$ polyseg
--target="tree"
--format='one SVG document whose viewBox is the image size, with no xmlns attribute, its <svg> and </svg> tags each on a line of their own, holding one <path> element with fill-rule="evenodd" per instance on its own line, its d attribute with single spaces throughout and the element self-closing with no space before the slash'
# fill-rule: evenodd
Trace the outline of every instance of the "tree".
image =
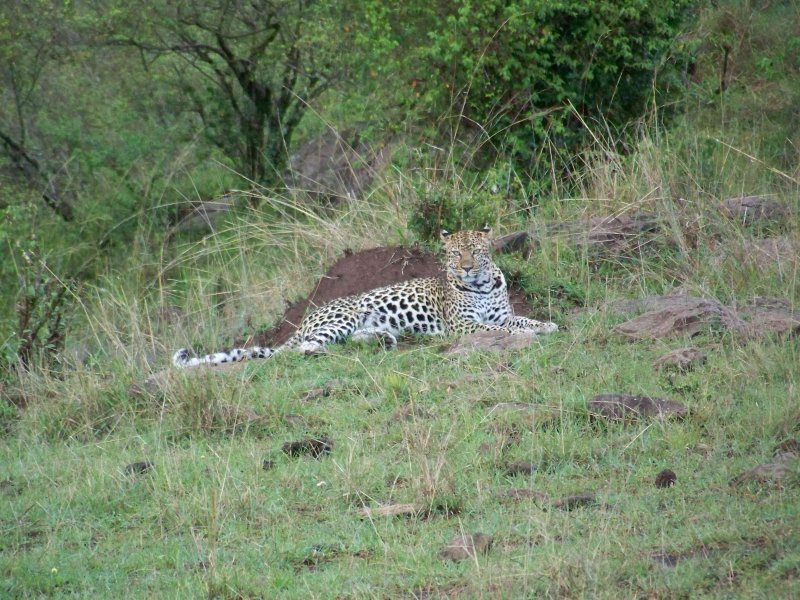
<svg viewBox="0 0 800 600">
<path fill-rule="evenodd" d="M 31 3 L 13 0 L 0 4 L 0 112 L 0 144 L 13 169 L 22 177 L 26 184 L 36 189 L 47 206 L 66 222 L 74 218 L 72 203 L 68 194 L 62 190 L 53 168 L 48 164 L 47 153 L 39 152 L 30 147 L 30 114 L 36 111 L 37 88 L 43 73 L 57 58 L 60 46 L 56 39 L 59 33 L 59 26 L 68 10 L 67 6 L 42 0 Z M 6 205 L 11 199 L 0 199 L 0 207 Z"/>
<path fill-rule="evenodd" d="M 136 19 L 129 19 L 129 14 L 121 10 L 115 13 L 108 37 L 110 43 L 137 47 L 146 59 L 179 58 L 173 67 L 177 78 L 172 82 L 179 87 L 204 125 L 205 132 L 247 178 L 262 184 L 272 184 L 280 178 L 288 162 L 287 148 L 310 102 L 330 86 L 337 73 L 334 58 L 337 37 L 329 31 L 337 10 L 336 3 L 307 0 L 183 0 L 166 3 L 157 0 L 135 4 Z"/>
</svg>

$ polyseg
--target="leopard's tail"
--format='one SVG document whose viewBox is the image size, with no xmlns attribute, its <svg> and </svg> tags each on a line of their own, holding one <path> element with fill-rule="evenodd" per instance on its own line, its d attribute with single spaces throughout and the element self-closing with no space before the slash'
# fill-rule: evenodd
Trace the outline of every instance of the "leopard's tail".
<svg viewBox="0 0 800 600">
<path fill-rule="evenodd" d="M 191 356 L 188 349 L 183 348 L 174 353 L 172 357 L 172 362 L 175 367 L 182 368 L 193 367 L 204 365 L 215 366 L 237 362 L 247 359 L 261 358 L 262 359 L 270 357 L 276 352 L 269 348 L 256 346 L 247 349 L 239 348 L 235 348 L 228 351 L 218 352 L 198 357 Z"/>
<path fill-rule="evenodd" d="M 174 353 L 172 357 L 172 362 L 175 367 L 182 368 L 188 368 L 204 365 L 215 366 L 233 363 L 248 359 L 265 359 L 289 349 L 295 349 L 302 340 L 301 332 L 297 332 L 281 346 L 274 348 L 256 346 L 248 348 L 235 348 L 228 351 L 218 352 L 197 357 L 191 355 L 188 349 L 183 348 Z"/>
</svg>

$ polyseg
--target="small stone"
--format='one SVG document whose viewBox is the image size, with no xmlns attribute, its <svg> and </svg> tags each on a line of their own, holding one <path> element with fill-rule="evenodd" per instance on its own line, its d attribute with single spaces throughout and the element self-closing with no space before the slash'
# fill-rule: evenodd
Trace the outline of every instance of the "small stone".
<svg viewBox="0 0 800 600">
<path fill-rule="evenodd" d="M 324 455 L 331 454 L 333 447 L 333 441 L 324 435 L 318 438 L 311 437 L 293 442 L 286 442 L 282 447 L 282 451 L 289 456 L 300 456 L 306 454 L 318 459 Z"/>
<path fill-rule="evenodd" d="M 508 465 L 506 472 L 509 476 L 524 475 L 530 475 L 536 472 L 538 466 L 533 463 L 525 461 L 517 461 Z"/>
<path fill-rule="evenodd" d="M 479 554 L 487 553 L 493 542 L 493 537 L 487 534 L 478 533 L 472 534 L 458 534 L 444 547 L 440 553 L 441 558 L 445 560 L 458 561 L 474 558 Z"/>
<path fill-rule="evenodd" d="M 699 348 L 693 347 L 687 347 L 674 350 L 660 357 L 653 363 L 653 367 L 659 370 L 663 369 L 667 370 L 671 369 L 681 372 L 687 372 L 693 369 L 697 366 L 704 364 L 707 360 L 706 355 Z"/>
<path fill-rule="evenodd" d="M 586 493 L 582 494 L 570 496 L 562 498 L 553 502 L 552 506 L 559 509 L 569 511 L 579 508 L 592 505 L 596 503 L 596 496 L 592 493 Z"/>
<path fill-rule="evenodd" d="M 154 468 L 153 463 L 147 460 L 131 463 L 124 467 L 123 471 L 126 476 L 131 476 L 144 474 Z"/>
<path fill-rule="evenodd" d="M 665 469 L 656 476 L 655 481 L 655 486 L 658 488 L 666 488 L 670 487 L 674 485 L 677 479 L 676 473 L 669 469 Z"/>
</svg>

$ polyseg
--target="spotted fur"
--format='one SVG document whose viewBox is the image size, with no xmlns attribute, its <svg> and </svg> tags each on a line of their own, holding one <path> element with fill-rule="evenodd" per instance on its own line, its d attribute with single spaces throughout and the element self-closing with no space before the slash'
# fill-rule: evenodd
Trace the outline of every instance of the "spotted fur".
<svg viewBox="0 0 800 600">
<path fill-rule="evenodd" d="M 437 335 L 446 333 L 463 335 L 481 330 L 492 330 L 513 333 L 550 333 L 558 330 L 557 324 L 515 316 L 509 301 L 506 282 L 501 270 L 491 261 L 489 228 L 480 231 L 442 232 L 445 255 L 445 276 L 441 278 L 421 278 L 374 289 L 361 294 L 336 299 L 307 315 L 296 333 L 283 345 L 275 349 L 256 347 L 245 349 L 240 348 L 199 357 L 191 357 L 186 349 L 178 350 L 172 358 L 177 367 L 224 364 L 250 358 L 266 358 L 290 348 L 308 354 L 324 352 L 328 344 L 344 341 L 348 337 L 359 341 L 377 337 L 388 347 L 395 347 L 399 333 L 410 332 Z"/>
</svg>

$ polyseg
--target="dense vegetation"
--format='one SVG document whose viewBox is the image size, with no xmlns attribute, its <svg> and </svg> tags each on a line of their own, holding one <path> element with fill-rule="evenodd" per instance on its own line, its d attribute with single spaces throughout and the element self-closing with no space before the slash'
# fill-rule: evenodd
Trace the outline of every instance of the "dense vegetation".
<svg viewBox="0 0 800 600">
<path fill-rule="evenodd" d="M 122 2 L 0 2 L 0 357 L 0 596 L 286 597 L 791 597 L 800 594 L 798 467 L 779 483 L 731 488 L 729 481 L 745 469 L 769 460 L 776 445 L 798 440 L 798 338 L 743 339 L 713 327 L 691 341 L 708 352 L 709 362 L 689 374 L 665 374 L 650 367 L 660 354 L 689 342 L 681 338 L 631 344 L 611 332 L 620 320 L 612 301 L 680 290 L 732 306 L 763 295 L 798 305 L 800 232 L 796 218 L 754 227 L 719 211 L 722 199 L 750 195 L 774 199 L 796 216 L 800 210 L 800 8 L 796 2 L 594 0 L 288 2 L 219 0 Z M 166 377 L 155 390 L 142 382 L 163 370 L 176 346 L 216 349 L 270 327 L 345 249 L 434 239 L 436 230 L 486 225 L 501 233 L 524 228 L 542 240 L 530 255 L 503 255 L 497 261 L 530 295 L 539 315 L 566 327 L 533 351 L 451 358 L 429 339 L 392 354 L 349 343 L 317 361 L 291 355 L 223 373 Z M 384 148 L 390 157 L 358 192 L 314 193 L 293 157 L 332 131 L 340 135 L 353 174 Z M 681 422 L 598 422 L 586 399 L 609 390 L 671 397 L 687 404 L 691 416 Z M 559 224 L 644 213 L 659 227 L 637 251 L 596 255 Z M 496 542 L 488 555 L 454 565 L 439 559 L 439 549 L 459 531 L 492 533 Z M 282 443 L 323 433 L 334 441 L 333 453 L 318 460 L 283 455 Z M 231 203 L 221 219 L 186 226 L 194 206 L 212 199 Z M 360 508 L 393 503 L 414 504 L 411 517 L 363 519 Z M 565 513 L 541 500 L 590 491 L 596 505 Z M 651 481 L 664 466 L 679 474 L 675 488 L 655 489 Z M 329 396 L 303 401 L 304 392 L 333 381 Z M 535 462 L 534 474 L 509 475 L 509 463 Z M 147 473 L 123 472 L 126 464 L 146 459 L 155 465 Z M 503 414 L 498 405 L 522 402 L 531 410 Z M 774 261 L 762 239 L 782 249 Z"/>
</svg>

